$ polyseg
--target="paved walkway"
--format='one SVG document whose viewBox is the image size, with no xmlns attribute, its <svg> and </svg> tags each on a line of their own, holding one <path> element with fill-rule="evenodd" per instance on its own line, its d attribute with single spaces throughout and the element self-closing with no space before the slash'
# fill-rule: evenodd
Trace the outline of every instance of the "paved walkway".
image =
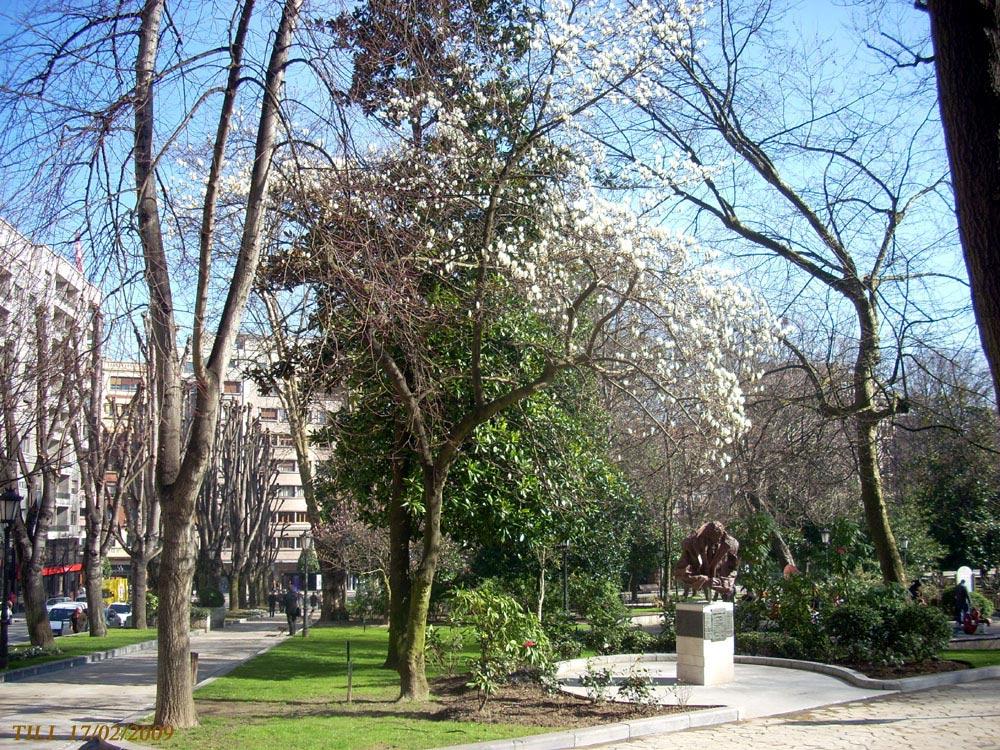
<svg viewBox="0 0 1000 750">
<path fill-rule="evenodd" d="M 0 684 L 0 748 L 60 750 L 80 747 L 82 740 L 69 741 L 75 724 L 79 738 L 83 725 L 126 723 L 142 718 L 152 712 L 155 702 L 156 653 L 153 649 L 19 681 Z M 199 681 L 227 673 L 247 659 L 281 642 L 285 637 L 278 627 L 285 628 L 285 617 L 228 626 L 224 629 L 191 637 L 192 650 L 199 653 Z M 16 740 L 16 725 L 41 726 L 41 735 L 47 737 L 52 726 L 52 738 L 41 741 L 25 741 L 26 730 L 22 729 L 22 740 Z"/>
<path fill-rule="evenodd" d="M 744 750 L 947 750 L 970 748 L 977 750 L 997 750 L 1000 736 L 1000 680 L 990 680 L 911 693 L 895 693 L 881 698 L 853 702 L 802 712 L 656 736 L 605 746 L 603 750 L 703 750 L 707 747 L 729 747 Z"/>
</svg>

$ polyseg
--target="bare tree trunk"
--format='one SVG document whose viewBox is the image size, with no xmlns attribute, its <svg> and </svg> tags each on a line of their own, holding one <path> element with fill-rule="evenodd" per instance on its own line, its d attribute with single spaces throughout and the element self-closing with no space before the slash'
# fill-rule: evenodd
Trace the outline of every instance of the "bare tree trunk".
<svg viewBox="0 0 1000 750">
<path fill-rule="evenodd" d="M 148 627 L 146 612 L 146 596 L 148 588 L 148 563 L 142 556 L 132 558 L 132 626 L 136 629 L 144 629 Z"/>
<path fill-rule="evenodd" d="M 970 281 L 972 301 L 983 347 L 993 375 L 994 387 L 1000 403 L 1000 273 L 1000 180 L 1000 57 L 1000 4 L 994 0 L 927 0 L 933 46 L 941 115 L 949 158 L 961 241 Z"/>
</svg>

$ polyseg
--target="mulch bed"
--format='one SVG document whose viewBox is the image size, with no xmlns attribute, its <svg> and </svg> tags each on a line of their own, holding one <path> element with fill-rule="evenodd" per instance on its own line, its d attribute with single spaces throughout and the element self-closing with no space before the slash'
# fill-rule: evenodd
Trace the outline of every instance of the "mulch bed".
<svg viewBox="0 0 1000 750">
<path fill-rule="evenodd" d="M 969 663 L 958 661 L 933 658 L 918 662 L 914 662 L 901 665 L 877 665 L 869 663 L 851 664 L 844 665 L 869 677 L 879 679 L 895 679 L 960 670 L 970 668 Z"/>
<path fill-rule="evenodd" d="M 564 693 L 548 694 L 536 683 L 523 681 L 506 685 L 480 710 L 476 690 L 466 687 L 467 675 L 449 678 L 438 678 L 432 682 L 431 691 L 435 694 L 442 713 L 434 718 L 485 723 L 517 724 L 561 728 L 584 727 L 682 711 L 678 706 L 641 706 L 633 704 L 606 702 L 594 703 L 584 698 Z"/>
</svg>

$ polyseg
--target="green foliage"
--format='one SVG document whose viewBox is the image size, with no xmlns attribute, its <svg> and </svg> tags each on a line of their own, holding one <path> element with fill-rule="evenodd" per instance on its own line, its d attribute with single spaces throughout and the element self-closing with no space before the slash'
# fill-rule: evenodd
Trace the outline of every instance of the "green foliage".
<svg viewBox="0 0 1000 750">
<path fill-rule="evenodd" d="M 628 674 L 624 677 L 619 685 L 618 697 L 634 704 L 639 708 L 656 704 L 657 700 L 652 690 L 652 681 L 647 671 L 638 666 L 639 662 L 637 660 L 632 666 Z"/>
<path fill-rule="evenodd" d="M 147 620 L 151 620 L 156 617 L 159 605 L 159 597 L 151 591 L 147 590 L 145 598 L 146 600 L 146 614 Z"/>
<path fill-rule="evenodd" d="M 223 606 L 224 602 L 224 595 L 217 589 L 211 589 L 208 588 L 199 590 L 198 599 L 200 607 L 206 607 L 210 608 Z"/>
<path fill-rule="evenodd" d="M 192 606 L 190 612 L 190 620 L 203 622 L 209 615 L 211 611 L 207 608 L 202 606 Z"/>
<path fill-rule="evenodd" d="M 737 576 L 738 583 L 745 589 L 759 596 L 781 578 L 781 570 L 771 555 L 771 536 L 776 524 L 771 514 L 761 512 L 739 519 L 731 525 L 730 531 L 740 542 L 739 556 L 740 560 Z"/>
<path fill-rule="evenodd" d="M 316 573 L 320 571 L 319 561 L 315 549 L 312 547 L 302 551 L 297 562 L 297 570 L 300 575 L 304 575 L 307 573 Z"/>
<path fill-rule="evenodd" d="M 592 702 L 597 703 L 604 702 L 607 698 L 610 687 L 613 681 L 613 673 L 611 669 L 606 667 L 602 668 L 598 667 L 593 659 L 588 659 L 585 669 L 585 673 L 581 678 L 582 685 L 586 688 L 588 697 Z"/>
<path fill-rule="evenodd" d="M 837 659 L 850 662 L 901 663 L 925 659 L 938 653 L 947 643 L 951 635 L 951 627 L 946 617 L 937 609 L 923 605 L 906 603 L 894 598 L 888 598 L 876 603 L 870 602 L 843 605 L 830 613 L 825 628 L 831 639 Z"/>
<path fill-rule="evenodd" d="M 582 645 L 578 637 L 577 626 L 574 618 L 561 610 L 543 612 L 543 628 L 549 640 L 555 657 L 562 660 L 575 658 L 579 656 L 582 650 Z"/>
<path fill-rule="evenodd" d="M 441 629 L 429 624 L 426 631 L 425 640 L 425 649 L 429 662 L 444 674 L 450 677 L 455 675 L 463 652 L 463 639 L 461 631 L 454 629 Z"/>
<path fill-rule="evenodd" d="M 614 581 L 596 579 L 577 576 L 574 581 L 575 602 L 591 626 L 585 635 L 585 642 L 600 654 L 621 653 L 632 630 L 628 609 L 622 601 L 618 587 Z"/>
<path fill-rule="evenodd" d="M 361 576 L 355 591 L 355 597 L 347 603 L 348 614 L 354 619 L 368 621 L 388 619 L 389 614 L 389 595 L 384 583 L 380 577 L 373 575 Z"/>
<path fill-rule="evenodd" d="M 452 595 L 452 618 L 455 623 L 472 627 L 479 646 L 479 658 L 472 666 L 469 686 L 477 689 L 481 709 L 500 686 L 507 681 L 513 672 L 522 667 L 541 668 L 552 659 L 548 640 L 539 622 L 512 597 L 502 592 L 495 582 L 487 581 L 475 589 L 456 590 Z"/>
<path fill-rule="evenodd" d="M 793 636 L 775 632 L 737 632 L 735 640 L 735 648 L 737 653 L 746 655 L 797 659 L 806 658 L 806 652 L 801 642 Z"/>
<path fill-rule="evenodd" d="M 107 557 L 101 557 L 101 573 L 102 577 L 106 579 L 112 577 L 113 570 L 110 561 Z"/>
</svg>

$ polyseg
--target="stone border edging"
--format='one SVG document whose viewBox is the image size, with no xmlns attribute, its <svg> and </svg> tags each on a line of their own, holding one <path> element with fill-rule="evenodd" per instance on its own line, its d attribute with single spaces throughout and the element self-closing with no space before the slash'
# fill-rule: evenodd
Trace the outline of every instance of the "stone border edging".
<svg viewBox="0 0 1000 750">
<path fill-rule="evenodd" d="M 990 666 L 896 679 L 883 679 L 871 678 L 847 667 L 810 661 L 770 657 L 735 655 L 735 663 L 751 664 L 816 672 L 837 678 L 856 687 L 879 690 L 909 692 L 934 687 L 960 684 L 988 679 L 1000 678 L 1000 666 Z M 585 669 L 588 661 L 592 661 L 596 666 L 609 666 L 622 663 L 676 661 L 676 654 L 653 653 L 649 654 L 622 654 L 593 657 L 589 659 L 582 658 L 559 662 L 556 674 L 558 680 L 567 672 Z"/>
<path fill-rule="evenodd" d="M 158 640 L 154 639 L 102 651 L 96 651 L 91 653 L 17 669 L 10 669 L 0 674 L 0 683 L 13 682 L 31 677 L 72 668 L 154 648 Z"/>
<path fill-rule="evenodd" d="M 698 727 L 710 726 L 740 720 L 738 709 L 724 707 L 685 712 L 583 728 L 546 733 L 502 740 L 494 740 L 447 747 L 447 750 L 566 750 L 570 748 L 592 746 L 634 739 L 654 734 L 668 733 Z"/>
</svg>

